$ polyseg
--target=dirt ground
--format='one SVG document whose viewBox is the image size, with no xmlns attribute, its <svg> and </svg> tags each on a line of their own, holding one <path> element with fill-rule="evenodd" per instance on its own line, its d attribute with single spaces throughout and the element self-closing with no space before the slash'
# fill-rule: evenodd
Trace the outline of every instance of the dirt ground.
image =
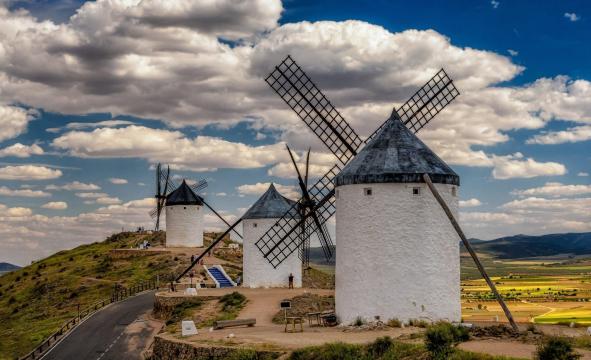
<svg viewBox="0 0 591 360">
<path fill-rule="evenodd" d="M 222 289 L 198 289 L 198 296 L 220 296 L 237 290 L 247 297 L 248 303 L 240 314 L 239 318 L 255 318 L 257 322 L 255 327 L 241 327 L 218 330 L 206 329 L 199 329 L 199 334 L 184 338 L 179 335 L 165 334 L 160 336 L 190 343 L 202 343 L 234 346 L 245 345 L 281 349 L 294 349 L 306 346 L 319 345 L 329 342 L 341 341 L 351 343 L 369 343 L 378 337 L 387 336 L 394 338 L 408 339 L 410 334 L 423 331 L 423 329 L 411 327 L 369 331 L 345 331 L 341 328 L 310 327 L 305 319 L 304 331 L 299 333 L 285 333 L 283 325 L 276 325 L 271 322 L 273 316 L 279 309 L 280 300 L 291 298 L 306 293 L 312 293 L 322 295 L 333 295 L 335 290 L 307 289 L 281 289 L 277 288 L 269 289 L 224 288 Z M 532 344 L 525 344 L 519 341 L 479 339 L 460 344 L 461 349 L 477 352 L 527 359 L 532 359 L 536 346 Z M 562 326 L 540 325 L 539 329 L 548 334 L 567 336 L 578 336 L 584 334 L 585 328 L 570 328 Z M 591 360 L 591 351 L 577 350 L 583 355 L 583 359 Z M 172 296 L 172 293 L 161 293 L 165 296 Z M 480 323 L 477 325 L 485 325 L 488 323 Z"/>
</svg>

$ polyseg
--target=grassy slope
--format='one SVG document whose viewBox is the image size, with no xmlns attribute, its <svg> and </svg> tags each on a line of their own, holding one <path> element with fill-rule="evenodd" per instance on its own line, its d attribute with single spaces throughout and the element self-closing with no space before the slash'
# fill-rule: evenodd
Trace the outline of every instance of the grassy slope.
<svg viewBox="0 0 591 360">
<path fill-rule="evenodd" d="M 58 252 L 54 255 L 18 270 L 0 277 L 0 321 L 4 324 L 0 328 L 0 359 L 6 359 L 25 354 L 60 327 L 64 322 L 77 314 L 77 304 L 84 308 L 98 300 L 109 297 L 116 283 L 125 286 L 153 278 L 157 274 L 168 274 L 178 265 L 169 254 L 159 254 L 119 259 L 109 257 L 110 250 L 134 246 L 145 240 L 156 243 L 162 240 L 164 234 L 144 235 L 132 233 L 122 233 L 112 236 L 103 242 L 83 245 L 71 250 Z"/>
</svg>

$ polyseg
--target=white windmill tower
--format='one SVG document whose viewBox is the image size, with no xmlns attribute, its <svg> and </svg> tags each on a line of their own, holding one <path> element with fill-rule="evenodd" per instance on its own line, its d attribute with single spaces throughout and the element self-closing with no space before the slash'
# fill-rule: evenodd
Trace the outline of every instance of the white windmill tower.
<svg viewBox="0 0 591 360">
<path fill-rule="evenodd" d="M 288 278 L 291 273 L 294 277 L 294 287 L 301 287 L 302 279 L 302 265 L 297 255 L 293 254 L 275 268 L 264 258 L 254 243 L 265 233 L 288 211 L 294 206 L 295 202 L 283 196 L 277 191 L 272 183 L 268 189 L 249 209 L 242 217 L 243 235 L 243 286 L 252 288 L 265 287 L 286 287 L 288 283 Z"/>
<path fill-rule="evenodd" d="M 166 241 L 167 247 L 203 247 L 203 201 L 187 184 L 184 179 L 179 187 L 166 196 L 165 213 L 166 211 Z"/>
<path fill-rule="evenodd" d="M 163 170 L 160 162 L 156 167 L 156 192 L 155 197 L 157 201 L 156 207 L 152 210 L 150 214 L 155 220 L 155 229 L 157 232 L 160 228 L 160 217 L 163 209 L 165 210 L 166 218 L 166 247 L 203 247 L 204 215 L 204 206 L 214 213 L 222 222 L 229 226 L 228 222 L 214 209 L 207 203 L 203 197 L 197 194 L 201 190 L 207 187 L 207 183 L 204 179 L 190 186 L 189 186 L 184 178 L 180 185 L 174 182 L 170 174 L 170 166 Z M 240 237 L 241 235 L 235 232 Z"/>
<path fill-rule="evenodd" d="M 371 321 L 376 315 L 385 320 L 394 318 L 404 321 L 413 319 L 461 321 L 460 296 L 460 272 L 459 239 L 446 215 L 423 181 L 422 175 L 427 173 L 457 218 L 459 176 L 402 123 L 396 112 L 381 130 L 344 168 L 336 178 L 336 235 L 338 240 L 336 246 L 336 312 L 341 322 L 352 323 L 358 316 Z"/>
</svg>

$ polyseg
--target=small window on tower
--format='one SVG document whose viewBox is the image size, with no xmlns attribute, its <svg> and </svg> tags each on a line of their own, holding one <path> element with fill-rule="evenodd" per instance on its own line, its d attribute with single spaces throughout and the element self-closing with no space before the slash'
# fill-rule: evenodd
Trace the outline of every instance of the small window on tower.
<svg viewBox="0 0 591 360">
<path fill-rule="evenodd" d="M 372 194 L 372 188 L 364 188 L 364 195 L 367 196 L 371 196 Z"/>
<path fill-rule="evenodd" d="M 451 190 L 451 192 L 452 196 L 456 197 L 457 195 L 457 189 L 454 185 Z"/>
<path fill-rule="evenodd" d="M 186 209 L 186 205 L 185 207 L 182 208 Z"/>
<path fill-rule="evenodd" d="M 419 196 L 420 194 L 420 189 L 421 191 L 420 187 L 413 187 L 412 190 L 412 194 L 416 196 Z"/>
<path fill-rule="evenodd" d="M 253 223 L 253 228 L 256 228 L 257 227 L 257 223 Z"/>
</svg>

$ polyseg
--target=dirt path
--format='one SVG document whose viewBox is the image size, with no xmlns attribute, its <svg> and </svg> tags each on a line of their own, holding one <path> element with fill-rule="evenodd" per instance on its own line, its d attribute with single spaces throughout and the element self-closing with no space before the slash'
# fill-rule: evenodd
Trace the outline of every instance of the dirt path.
<svg viewBox="0 0 591 360">
<path fill-rule="evenodd" d="M 280 310 L 279 307 L 281 300 L 293 298 L 293 297 L 307 293 L 311 293 L 321 295 L 334 295 L 334 290 L 316 289 L 267 289 L 264 291 L 253 289 L 240 289 L 239 291 L 245 295 L 248 299 L 248 302 L 244 309 L 240 312 L 240 317 L 245 318 L 257 318 L 257 325 L 272 325 L 272 319 L 275 313 Z"/>
<path fill-rule="evenodd" d="M 499 340 L 475 340 L 466 342 L 459 345 L 461 349 L 474 352 L 483 353 L 500 356 L 507 356 L 525 359 L 533 359 L 536 350 L 536 346 L 531 344 L 525 344 L 520 342 Z M 591 352 L 589 351 L 576 349 L 582 356 L 581 360 L 591 360 Z"/>
</svg>

